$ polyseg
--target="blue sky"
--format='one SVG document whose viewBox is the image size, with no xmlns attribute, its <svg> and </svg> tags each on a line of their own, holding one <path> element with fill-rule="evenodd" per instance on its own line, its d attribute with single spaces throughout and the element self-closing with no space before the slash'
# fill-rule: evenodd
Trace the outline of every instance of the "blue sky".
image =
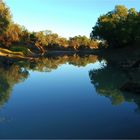
<svg viewBox="0 0 140 140">
<path fill-rule="evenodd" d="M 47 29 L 59 34 L 60 36 L 67 37 L 71 37 L 77 35 L 85 35 L 88 37 L 99 16 L 113 9 L 114 9 L 115 5 L 120 5 L 118 4 L 124 5 L 129 8 L 133 7 L 137 9 L 139 12 L 140 8 L 140 0 L 5 0 L 8 6 L 9 6 L 12 13 L 14 22 L 25 26 L 28 30 L 32 31 L 36 31 L 45 30 Z"/>
</svg>

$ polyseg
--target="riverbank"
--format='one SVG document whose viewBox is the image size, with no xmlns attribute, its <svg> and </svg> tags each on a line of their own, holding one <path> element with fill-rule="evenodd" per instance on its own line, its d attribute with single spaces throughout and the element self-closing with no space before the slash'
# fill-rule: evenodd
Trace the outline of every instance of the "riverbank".
<svg viewBox="0 0 140 140">
<path fill-rule="evenodd" d="M 78 55 L 96 55 L 100 53 L 100 50 L 95 49 L 93 50 L 94 49 L 90 50 L 50 50 L 46 52 L 46 53 L 42 55 L 37 53 L 34 53 L 29 50 L 28 49 L 28 54 L 25 55 L 23 52 L 17 52 L 2 48 L 0 48 L 0 55 L 1 57 L 5 57 L 15 59 L 23 59 L 30 60 L 42 57 L 58 56 L 62 56 L 67 55 L 69 56 L 77 54 Z"/>
<path fill-rule="evenodd" d="M 27 62 L 25 61 L 36 63 L 42 63 L 48 65 L 49 63 L 49 58 L 54 59 L 54 60 L 57 59 L 61 58 L 60 61 L 61 62 L 67 60 L 67 57 L 76 56 L 74 57 L 78 56 L 83 58 L 87 56 L 94 55 L 98 57 L 95 59 L 102 60 L 106 60 L 108 68 L 109 67 L 113 67 L 120 71 L 120 70 L 128 75 L 128 80 L 123 83 L 121 87 L 117 87 L 121 89 L 119 90 L 134 92 L 140 92 L 140 85 L 139 83 L 140 79 L 138 75 L 139 75 L 140 71 L 140 59 L 139 61 L 140 55 L 140 48 L 136 46 L 132 47 L 128 47 L 112 49 L 96 50 L 81 50 L 77 51 L 69 50 L 55 50 L 47 51 L 43 56 L 39 54 L 31 53 L 30 51 L 30 55 L 27 56 L 21 52 L 16 52 L 5 49 L 0 48 L 0 58 L 1 62 L 4 62 L 7 66 L 14 63 L 15 62 L 23 61 Z M 72 63 L 77 63 L 77 58 L 76 58 L 74 59 L 73 59 Z M 86 61 L 85 63 L 81 62 L 86 65 Z"/>
</svg>

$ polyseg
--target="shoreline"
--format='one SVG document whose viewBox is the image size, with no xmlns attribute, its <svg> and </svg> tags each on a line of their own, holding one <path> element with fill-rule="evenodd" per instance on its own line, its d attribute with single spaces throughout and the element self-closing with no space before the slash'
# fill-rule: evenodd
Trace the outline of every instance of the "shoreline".
<svg viewBox="0 0 140 140">
<path fill-rule="evenodd" d="M 76 51 L 70 50 L 63 50 L 65 51 L 59 50 L 54 50 L 48 51 L 43 55 L 39 54 L 29 55 L 25 56 L 27 55 L 22 54 L 22 52 L 16 52 L 10 51 L 6 49 L 1 49 L 0 47 L 0 55 L 1 59 L 2 57 L 4 58 L 15 59 L 19 60 L 17 59 L 23 60 L 21 59 L 26 60 L 32 60 L 39 59 L 41 57 L 49 57 L 53 56 L 52 57 L 56 56 L 60 56 L 69 55 L 69 56 L 77 54 L 78 55 L 82 55 L 80 56 L 85 55 L 98 55 L 100 52 L 100 50 L 85 50 L 79 51 L 81 50 Z"/>
</svg>

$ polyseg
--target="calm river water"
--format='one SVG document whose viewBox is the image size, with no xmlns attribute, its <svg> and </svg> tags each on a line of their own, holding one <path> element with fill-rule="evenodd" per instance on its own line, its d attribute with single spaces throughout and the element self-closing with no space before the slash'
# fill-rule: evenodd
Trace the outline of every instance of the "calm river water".
<svg viewBox="0 0 140 140">
<path fill-rule="evenodd" d="M 107 66 L 105 60 L 98 61 L 97 56 L 90 56 L 82 58 L 77 56 L 69 57 L 65 56 L 53 59 L 42 59 L 41 63 L 29 65 L 24 62 L 20 62 L 17 64 L 12 64 L 9 66 L 1 66 L 0 69 L 0 121 L 0 138 L 62 138 L 78 138 L 82 139 L 93 138 L 140 138 L 140 96 L 130 93 L 121 93 L 118 88 L 121 80 L 121 82 L 126 79 L 126 75 Z"/>
</svg>

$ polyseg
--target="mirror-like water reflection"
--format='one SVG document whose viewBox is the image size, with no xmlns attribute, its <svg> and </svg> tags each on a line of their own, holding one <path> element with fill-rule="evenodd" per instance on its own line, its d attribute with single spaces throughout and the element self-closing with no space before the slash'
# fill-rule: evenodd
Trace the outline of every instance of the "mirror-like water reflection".
<svg viewBox="0 0 140 140">
<path fill-rule="evenodd" d="M 38 60 L 31 62 L 24 61 L 12 62 L 8 60 L 1 60 L 0 65 L 0 138 L 73 138 L 136 138 L 140 138 L 139 127 L 140 129 L 140 115 L 139 111 L 140 107 L 140 97 L 138 94 L 121 92 L 119 89 L 122 83 L 126 82 L 129 78 L 129 74 L 119 70 L 113 66 L 107 64 L 106 60 L 102 59 L 95 55 L 81 56 L 76 55 L 72 56 L 67 56 L 42 58 Z M 134 78 L 139 79 L 140 78 L 138 73 L 135 73 Z"/>
</svg>

